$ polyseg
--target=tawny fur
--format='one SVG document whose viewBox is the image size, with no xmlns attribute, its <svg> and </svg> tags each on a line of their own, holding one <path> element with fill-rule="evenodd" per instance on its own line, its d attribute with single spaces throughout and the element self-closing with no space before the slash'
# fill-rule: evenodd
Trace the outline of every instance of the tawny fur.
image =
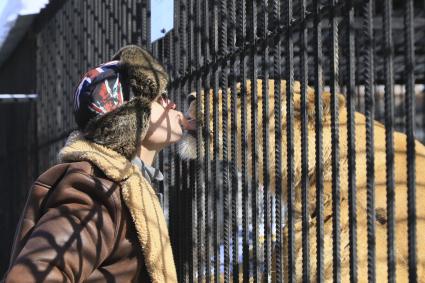
<svg viewBox="0 0 425 283">
<path fill-rule="evenodd" d="M 395 173 L 395 238 L 397 282 L 408 282 L 407 210 L 407 165 L 406 134 L 394 133 Z M 386 282 L 387 278 L 386 172 L 385 128 L 381 123 L 374 121 L 375 168 L 375 205 L 377 213 L 376 230 L 376 282 Z M 358 282 L 367 282 L 367 269 L 366 174 L 366 132 L 365 115 L 355 112 L 355 134 L 357 205 L 357 234 Z M 348 175 L 347 112 L 343 96 L 338 94 L 339 138 L 340 196 L 341 282 L 349 282 L 349 258 Z M 329 92 L 322 92 L 323 108 L 323 132 L 324 192 L 324 276 L 326 281 L 332 281 L 332 175 L 331 154 L 333 142 L 331 138 L 330 110 L 331 96 Z M 310 232 L 310 261 L 311 279 L 316 281 L 316 229 L 315 198 L 316 190 L 315 151 L 315 108 L 314 103 L 315 95 L 312 88 L 307 88 L 308 133 L 308 157 Z M 420 170 L 425 167 L 425 146 L 416 141 L 416 189 L 417 273 L 419 282 L 425 282 L 425 243 L 421 240 L 425 225 L 425 211 L 420 206 L 425 199 L 425 175 Z M 251 82 L 247 81 L 246 87 L 247 103 L 247 129 L 248 170 L 251 174 L 252 162 L 252 129 L 256 127 L 258 136 L 258 169 L 260 181 L 263 184 L 263 154 L 262 137 L 263 117 L 262 110 L 263 104 L 262 81 L 257 79 L 258 99 L 258 125 L 251 125 Z M 294 135 L 295 215 L 301 215 L 301 105 L 300 85 L 298 81 L 294 85 Z M 267 115 L 269 119 L 269 156 L 270 189 L 275 190 L 275 171 L 274 167 L 275 155 L 274 82 L 270 80 L 268 86 L 269 109 Z M 280 101 L 282 116 L 281 130 L 282 178 L 283 197 L 285 202 L 288 176 L 286 153 L 287 147 L 286 120 L 286 81 L 281 81 L 281 97 Z M 296 262 L 296 280 L 301 283 L 302 279 L 301 220 L 298 216 L 295 220 L 296 232 L 295 236 L 296 246 L 295 256 Z M 241 102 L 239 97 L 237 104 L 237 146 L 241 150 Z M 219 135 L 221 135 L 223 95 L 221 89 L 218 94 L 219 106 Z M 192 117 L 203 119 L 203 113 L 196 113 L 195 101 L 189 109 Z M 210 129 L 213 130 L 213 107 L 210 103 Z M 230 125 L 230 95 L 228 95 L 229 115 L 228 125 Z M 220 159 L 229 159 L 230 155 L 225 157 L 220 150 Z M 238 164 L 241 169 L 241 154 L 238 154 Z M 230 145 L 232 131 L 228 131 L 228 140 Z M 193 146 L 197 146 L 193 140 L 185 140 Z M 189 155 L 187 150 L 182 155 L 192 158 L 193 154 Z M 284 273 L 287 274 L 287 264 L 284 260 Z M 210 102 L 213 102 L 213 94 L 210 90 Z M 237 85 L 237 91 L 241 92 L 241 84 Z M 287 230 L 282 233 L 286 241 Z M 201 92 L 202 104 L 205 96 Z M 285 260 L 287 251 L 282 253 Z M 211 153 L 213 144 L 211 139 Z"/>
</svg>

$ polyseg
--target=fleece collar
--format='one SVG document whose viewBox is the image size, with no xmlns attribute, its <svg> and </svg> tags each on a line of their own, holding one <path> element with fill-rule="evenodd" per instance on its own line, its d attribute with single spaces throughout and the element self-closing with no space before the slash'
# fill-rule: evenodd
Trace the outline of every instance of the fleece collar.
<svg viewBox="0 0 425 283">
<path fill-rule="evenodd" d="M 133 164 L 124 157 L 110 149 L 95 143 L 90 142 L 81 137 L 80 133 L 75 132 L 70 135 L 65 146 L 60 152 L 58 157 L 61 162 L 89 161 L 100 169 L 110 179 L 120 184 L 122 196 L 131 214 L 143 252 L 147 269 L 153 282 L 159 283 L 166 282 L 177 282 L 177 278 L 169 236 L 165 218 L 158 199 L 154 190 L 149 183 L 143 176 L 137 165 Z"/>
</svg>

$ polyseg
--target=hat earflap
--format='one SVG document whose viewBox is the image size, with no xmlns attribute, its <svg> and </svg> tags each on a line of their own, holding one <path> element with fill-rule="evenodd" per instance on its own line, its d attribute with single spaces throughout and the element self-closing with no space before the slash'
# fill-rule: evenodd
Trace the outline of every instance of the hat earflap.
<svg viewBox="0 0 425 283">
<path fill-rule="evenodd" d="M 136 155 L 138 147 L 139 147 L 145 136 L 149 125 L 151 110 L 151 103 L 142 97 L 135 97 L 135 98 L 119 107 L 119 108 L 90 120 L 84 132 L 84 136 L 89 140 L 107 147 L 117 152 L 130 160 Z"/>
</svg>

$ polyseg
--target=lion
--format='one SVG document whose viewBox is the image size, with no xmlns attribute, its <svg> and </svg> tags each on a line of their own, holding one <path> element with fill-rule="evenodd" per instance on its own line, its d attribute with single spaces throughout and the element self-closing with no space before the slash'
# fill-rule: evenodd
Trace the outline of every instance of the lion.
<svg viewBox="0 0 425 283">
<path fill-rule="evenodd" d="M 407 157 L 406 134 L 394 132 L 395 232 L 396 282 L 408 282 L 407 199 Z M 387 278 L 387 235 L 385 126 L 374 120 L 374 145 L 375 198 L 376 220 L 375 226 L 376 240 L 376 282 L 385 282 Z M 357 273 L 359 282 L 366 282 L 368 273 L 367 260 L 367 220 L 366 207 L 367 203 L 366 136 L 366 116 L 355 111 L 355 136 L 357 204 Z M 338 93 L 339 137 L 340 198 L 340 228 L 341 282 L 350 282 L 350 269 L 348 199 L 348 169 L 347 110 L 344 96 Z M 324 276 L 326 281 L 332 281 L 332 160 L 331 117 L 331 93 L 324 91 L 322 95 L 323 131 L 324 200 Z M 310 279 L 316 281 L 316 215 L 315 206 L 316 202 L 315 133 L 315 92 L 311 87 L 307 87 L 308 141 L 308 161 L 310 233 Z M 425 146 L 415 140 L 416 166 L 416 215 L 417 247 L 417 269 L 418 281 L 425 282 L 425 245 L 420 236 L 425 229 L 425 210 L 419 208 L 425 199 L 425 174 L 420 173 L 421 168 L 425 168 Z M 295 200 L 294 209 L 295 215 L 301 215 L 301 89 L 301 84 L 296 81 L 293 86 L 294 112 L 294 144 Z M 262 90 L 263 80 L 257 80 L 258 98 L 258 125 L 251 125 L 251 80 L 246 82 L 247 107 L 248 171 L 251 174 L 252 150 L 252 128 L 257 127 L 258 143 L 258 162 L 259 182 L 263 184 L 263 161 L 262 134 L 263 121 L 262 108 L 264 97 Z M 269 151 L 270 176 L 269 187 L 273 192 L 275 186 L 275 172 L 274 167 L 275 157 L 274 80 L 269 80 L 268 85 Z M 286 127 L 286 81 L 282 80 L 280 101 L 282 117 L 281 131 L 282 169 L 282 198 L 286 202 L 287 188 L 287 174 L 286 149 L 287 144 Z M 302 282 L 301 217 L 295 217 L 295 239 L 296 281 Z M 185 135 L 179 147 L 181 157 L 191 159 L 196 158 L 196 139 L 193 131 Z M 196 94 L 192 93 L 188 96 L 191 101 L 187 114 L 192 121 L 205 125 L 203 104 L 201 113 L 196 113 Z M 238 147 L 241 150 L 241 84 L 238 83 L 237 117 Z M 221 88 L 218 93 L 219 109 L 219 148 L 222 148 L 222 135 L 223 94 Z M 211 139 L 211 151 L 214 132 L 213 123 L 213 91 L 210 90 L 210 107 L 209 132 L 203 137 Z M 228 124 L 230 129 L 231 92 L 228 88 Z M 241 154 L 238 154 L 237 163 L 241 169 Z M 221 150 L 219 154 L 220 159 L 230 159 L 230 155 L 224 158 Z M 201 105 L 204 101 L 204 92 L 201 92 Z M 287 239 L 287 231 L 283 231 L 283 238 Z M 229 146 L 231 139 L 231 130 L 228 134 Z M 284 275 L 287 269 L 286 261 L 284 261 Z M 284 250 L 284 258 L 288 252 Z"/>
</svg>

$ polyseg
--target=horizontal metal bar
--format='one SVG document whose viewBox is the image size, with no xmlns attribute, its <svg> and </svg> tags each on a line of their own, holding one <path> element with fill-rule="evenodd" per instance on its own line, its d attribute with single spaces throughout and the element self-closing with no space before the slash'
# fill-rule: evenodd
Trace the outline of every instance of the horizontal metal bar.
<svg viewBox="0 0 425 283">
<path fill-rule="evenodd" d="M 39 97 L 38 96 L 37 94 L 0 94 L 0 103 L 20 102 L 26 102 L 35 100 Z"/>
</svg>

